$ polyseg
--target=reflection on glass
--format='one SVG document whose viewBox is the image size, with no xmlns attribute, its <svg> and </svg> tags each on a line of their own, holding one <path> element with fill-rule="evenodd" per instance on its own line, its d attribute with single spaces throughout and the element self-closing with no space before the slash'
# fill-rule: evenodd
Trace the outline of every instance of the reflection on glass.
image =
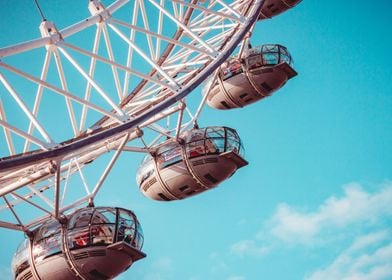
<svg viewBox="0 0 392 280">
<path fill-rule="evenodd" d="M 245 59 L 246 68 L 249 70 L 255 69 L 264 66 L 270 66 L 279 64 L 285 62 L 291 66 L 293 63 L 292 58 L 286 47 L 276 44 L 268 44 L 257 47 L 248 50 L 247 55 Z M 236 57 L 231 57 L 220 67 L 222 80 L 226 80 L 236 75 L 243 73 L 243 67 L 241 61 Z"/>
<path fill-rule="evenodd" d="M 34 259 L 38 261 L 45 258 L 58 253 L 61 251 L 61 237 L 60 232 L 56 234 L 36 242 L 34 242 L 34 246 L 33 251 Z"/>
<path fill-rule="evenodd" d="M 178 162 L 182 160 L 181 152 L 181 148 L 176 142 L 175 144 L 171 144 L 166 147 L 166 145 L 164 151 L 159 150 L 159 151 L 157 155 L 157 159 L 158 167 L 161 169 Z"/>
<path fill-rule="evenodd" d="M 112 208 L 104 208 L 100 209 L 98 208 L 95 213 L 94 218 L 92 223 L 94 224 L 103 223 L 113 223 L 113 225 L 116 221 L 116 209 Z"/>
<path fill-rule="evenodd" d="M 139 186 L 145 181 L 153 175 L 154 171 L 154 165 L 153 158 L 149 155 L 147 155 L 144 159 L 139 168 L 136 175 L 136 179 Z"/>
<path fill-rule="evenodd" d="M 247 58 L 246 59 L 247 68 L 250 70 L 263 66 L 267 66 L 276 65 L 285 62 L 292 66 L 293 62 L 291 56 L 285 47 L 280 45 L 262 45 L 262 46 L 254 48 L 250 50 Z"/>
<path fill-rule="evenodd" d="M 188 141 L 186 144 L 187 154 L 189 158 L 193 158 L 199 156 L 207 154 L 213 154 L 227 152 L 232 151 L 236 153 L 241 154 L 243 149 L 240 139 L 238 135 L 235 130 L 225 127 L 207 127 L 209 128 L 199 129 L 198 128 L 197 133 L 204 132 L 203 140 L 194 141 L 192 136 L 188 137 Z"/>
<path fill-rule="evenodd" d="M 94 210 L 93 208 L 88 208 L 84 210 L 86 211 L 78 211 L 72 215 L 72 216 L 67 227 L 71 229 L 76 228 L 85 227 L 89 225 L 91 220 L 92 214 Z"/>
<path fill-rule="evenodd" d="M 243 72 L 242 65 L 241 67 L 241 63 L 237 58 L 233 57 L 235 58 L 231 58 L 222 65 L 221 69 L 223 77 L 223 80 L 229 79 L 230 77 L 234 76 Z"/>
<path fill-rule="evenodd" d="M 61 252 L 61 226 L 56 219 L 55 221 L 50 221 L 44 224 L 37 233 L 34 240 L 33 255 L 35 260 L 40 260 L 57 253 Z"/>
<path fill-rule="evenodd" d="M 117 242 L 121 241 L 125 242 L 129 244 L 133 247 L 139 249 L 141 249 L 143 243 L 139 241 L 140 237 L 142 234 L 141 226 L 131 213 L 120 210 L 120 215 L 118 225 L 117 238 Z"/>
<path fill-rule="evenodd" d="M 23 271 L 30 266 L 29 263 L 28 257 L 29 257 L 28 251 L 29 245 L 29 240 L 25 239 L 19 246 L 13 258 L 12 263 L 12 267 L 15 277 Z"/>
</svg>

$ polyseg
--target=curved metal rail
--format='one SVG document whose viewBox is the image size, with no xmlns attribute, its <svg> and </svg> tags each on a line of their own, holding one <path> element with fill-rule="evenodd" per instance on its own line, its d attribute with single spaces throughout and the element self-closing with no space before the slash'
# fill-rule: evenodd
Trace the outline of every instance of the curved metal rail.
<svg viewBox="0 0 392 280">
<path fill-rule="evenodd" d="M 173 6 L 169 9 L 163 1 L 148 0 L 149 5 L 159 14 L 157 32 L 150 28 L 144 1 L 135 0 L 131 24 L 113 17 L 128 1 L 120 0 L 106 8 L 96 1 L 90 2 L 89 7 L 92 16 L 81 22 L 59 31 L 49 22 L 42 22 L 41 27 L 42 38 L 10 47 L 0 49 L 0 79 L 9 94 L 28 119 L 28 129 L 23 130 L 7 119 L 7 115 L 0 99 L 0 123 L 10 154 L 0 159 L 0 197 L 11 199 L 0 210 L 8 210 L 21 203 L 27 204 L 44 212 L 44 217 L 51 215 L 57 217 L 63 212 L 83 203 L 92 202 L 119 155 L 123 151 L 148 151 L 156 139 L 149 146 L 144 143 L 142 128 L 148 128 L 168 137 L 177 137 L 181 130 L 196 122 L 204 103 L 204 98 L 194 114 L 188 113 L 190 119 L 187 123 L 182 118 L 186 110 L 184 98 L 218 68 L 241 42 L 254 25 L 261 11 L 264 0 L 232 1 L 228 3 L 222 0 L 202 2 L 195 0 L 188 2 L 179 0 L 169 1 Z M 56 142 L 39 120 L 37 107 L 44 89 L 63 96 L 68 110 L 72 134 L 69 140 Z M 60 197 L 61 183 L 75 173 L 82 174 L 81 169 L 112 149 L 115 153 L 92 191 L 86 187 L 86 192 L 80 199 L 75 199 L 66 205 Z M 45 62 L 40 76 L 33 75 L 13 66 L 6 60 L 25 53 L 34 52 L 39 49 L 45 50 Z M 33 111 L 28 108 L 3 71 L 23 78 L 38 87 Z M 118 92 L 119 100 L 117 104 L 106 94 L 94 76 L 95 66 L 99 61 L 111 68 L 114 82 L 112 88 Z M 85 97 L 78 97 L 67 86 L 63 64 L 60 55 L 86 83 Z M 66 40 L 95 25 L 97 26 L 93 50 L 88 51 Z M 125 42 L 127 49 L 127 63 L 121 64 L 115 60 L 111 40 L 108 34 L 108 28 L 116 35 L 116 40 Z M 24 231 L 40 222 L 43 217 L 24 223 L 13 210 L 11 214 L 16 222 L 0 221 L 0 226 Z M 50 56 L 54 57 L 60 82 L 56 84 L 47 81 Z M 158 126 L 159 120 L 178 114 L 178 122 L 174 129 Z M 24 148 L 18 153 L 12 142 L 12 135 L 19 135 L 24 141 Z M 102 116 L 96 123 L 89 123 L 85 120 L 88 109 Z M 82 108 L 80 126 L 76 124 L 73 105 L 76 101 Z M 130 62 L 137 56 L 151 70 L 144 72 Z M 91 102 L 90 97 L 92 90 L 107 102 L 105 106 Z M 168 22 L 177 29 L 171 38 L 164 31 L 163 24 Z M 104 38 L 107 55 L 103 56 L 98 50 L 101 34 Z M 139 138 L 145 147 L 127 147 L 127 143 Z M 75 58 L 82 60 L 88 56 L 90 66 L 87 72 Z M 129 93 L 128 79 L 135 76 L 137 86 Z M 124 86 L 120 87 L 119 70 L 124 72 Z M 144 36 L 144 43 L 137 45 L 138 32 Z M 49 191 L 54 192 L 54 198 L 45 197 L 43 193 Z M 65 196 L 67 189 L 64 185 L 61 193 Z M 127 37 L 122 28 L 128 28 Z M 42 206 L 42 200 L 46 203 L 49 207 Z M 38 197 L 41 202 L 33 202 Z"/>
</svg>

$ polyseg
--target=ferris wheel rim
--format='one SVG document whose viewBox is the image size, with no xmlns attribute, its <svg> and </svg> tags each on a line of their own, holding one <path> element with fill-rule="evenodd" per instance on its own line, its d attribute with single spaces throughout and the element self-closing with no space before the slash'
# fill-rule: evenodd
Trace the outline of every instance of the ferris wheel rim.
<svg viewBox="0 0 392 280">
<path fill-rule="evenodd" d="M 142 114 L 130 120 L 111 128 L 107 128 L 101 132 L 93 133 L 74 142 L 75 137 L 61 143 L 57 146 L 48 150 L 38 150 L 7 157 L 0 159 L 0 169 L 3 173 L 12 168 L 25 166 L 34 162 L 40 162 L 60 159 L 70 153 L 82 148 L 108 139 L 112 137 L 121 135 L 134 128 L 139 124 L 159 112 L 178 102 L 189 94 L 198 86 L 228 58 L 237 46 L 243 39 L 252 26 L 257 20 L 265 0 L 255 0 L 250 8 L 251 12 L 250 16 L 246 18 L 245 22 L 240 30 L 228 43 L 225 52 L 221 52 L 216 58 L 201 71 L 191 84 L 183 87 L 181 91 L 149 109 Z M 128 2 L 125 0 L 118 0 L 117 3 Z M 40 44 L 47 41 L 43 40 Z"/>
<path fill-rule="evenodd" d="M 60 214 L 93 202 L 97 194 L 110 170 L 127 143 L 135 139 L 140 129 L 148 126 L 174 113 L 178 112 L 179 117 L 185 110 L 180 108 L 183 103 L 183 99 L 197 87 L 227 59 L 241 41 L 245 40 L 241 46 L 241 50 L 249 38 L 260 13 L 266 0 L 240 0 L 233 2 L 233 6 L 239 9 L 237 15 L 241 16 L 241 20 L 237 20 L 228 31 L 218 31 L 219 36 L 222 36 L 214 46 L 216 51 L 216 56 L 197 67 L 197 71 L 181 80 L 181 87 L 174 92 L 172 87 L 161 96 L 140 109 L 136 106 L 135 114 L 126 109 L 126 118 L 116 122 L 111 119 L 98 123 L 97 127 L 92 126 L 81 134 L 66 141 L 58 142 L 55 145 L 22 153 L 0 158 L 0 183 L 4 186 L 0 187 L 0 197 L 4 198 L 5 204 L 0 207 L 0 211 L 9 209 L 18 223 L 0 221 L 0 227 L 24 231 L 36 226 L 49 217 L 60 218 Z M 81 170 L 83 168 L 105 153 L 110 151 L 114 153 L 93 189 L 88 188 Z M 85 189 L 69 202 L 63 202 L 66 194 L 69 174 L 73 175 L 76 171 L 81 175 L 81 183 L 80 187 Z M 16 213 L 12 212 L 12 208 L 19 204 L 28 205 L 45 214 L 37 218 L 22 222 Z M 199 115 L 207 96 L 204 94 L 199 108 L 195 115 Z M 145 146 L 143 152 L 149 152 L 154 143 L 147 146 L 141 137 L 141 141 Z M 49 198 L 38 194 L 47 190 L 49 195 L 53 192 L 55 196 Z M 176 50 L 174 56 L 170 57 L 167 66 L 178 57 Z M 34 195 L 38 195 L 39 205 L 30 200 Z M 189 129 L 191 122 L 182 125 L 180 120 L 181 129 Z M 180 130 L 178 124 L 177 131 L 172 130 L 178 135 Z M 6 196 L 12 196 L 10 201 L 6 201 Z M 147 92 L 152 82 L 148 81 Z M 46 207 L 41 207 L 40 203 L 46 203 Z M 59 49 L 66 44 L 59 44 Z M 137 95 L 136 103 L 141 98 Z M 217 0 L 216 3 L 222 3 L 222 0 Z M 65 181 L 61 189 L 61 181 Z M 141 92 L 143 98 L 144 92 L 144 88 Z M 103 119 L 109 115 L 103 114 Z M 60 199 L 60 190 L 63 194 Z M 133 99 L 130 103 L 134 106 Z M 194 21 L 200 21 L 200 17 Z M 119 103 L 120 108 L 124 104 Z M 172 137 L 168 134 L 160 134 Z M 184 3 L 182 0 L 175 0 Z M 198 117 L 192 120 L 197 121 Z"/>
</svg>

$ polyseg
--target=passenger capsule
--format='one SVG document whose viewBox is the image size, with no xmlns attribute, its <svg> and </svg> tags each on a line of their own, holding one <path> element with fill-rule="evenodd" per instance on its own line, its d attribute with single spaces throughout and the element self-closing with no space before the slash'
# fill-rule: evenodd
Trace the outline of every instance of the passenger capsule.
<svg viewBox="0 0 392 280">
<path fill-rule="evenodd" d="M 136 261 L 146 256 L 141 250 L 143 243 L 143 234 L 138 220 L 133 212 L 122 208 L 102 207 L 88 207 L 76 211 L 67 217 L 67 222 L 63 224 L 54 219 L 47 220 L 44 224 L 32 232 L 32 239 L 27 239 L 20 245 L 15 254 L 12 263 L 14 278 L 18 280 L 39 279 L 47 280 L 112 279 L 130 267 Z"/>
<path fill-rule="evenodd" d="M 243 148 L 237 132 L 233 129 L 225 127 L 206 127 L 208 128 L 193 129 L 184 133 L 181 137 L 182 141 L 168 140 L 158 146 L 153 156 L 147 156 L 141 164 L 137 173 L 137 182 L 142 193 L 149 198 L 156 200 L 167 201 L 183 199 L 200 193 L 213 188 L 236 172 L 236 170 L 248 164 L 248 163 L 242 156 Z"/>
<path fill-rule="evenodd" d="M 292 8 L 302 1 L 303 0 L 265 0 L 263 5 L 262 10 L 258 18 L 260 20 L 266 19 L 267 18 L 271 18 L 284 12 Z"/>
<path fill-rule="evenodd" d="M 246 50 L 244 60 L 234 57 L 225 62 L 220 68 L 218 76 L 213 85 L 207 99 L 207 104 L 212 107 L 218 109 L 228 109 L 244 107 L 270 95 L 275 91 L 283 86 L 288 80 L 297 75 L 297 73 L 292 67 L 293 62 L 291 56 L 285 47 L 275 44 L 270 44 Z M 210 80 L 204 90 L 209 86 Z"/>
</svg>

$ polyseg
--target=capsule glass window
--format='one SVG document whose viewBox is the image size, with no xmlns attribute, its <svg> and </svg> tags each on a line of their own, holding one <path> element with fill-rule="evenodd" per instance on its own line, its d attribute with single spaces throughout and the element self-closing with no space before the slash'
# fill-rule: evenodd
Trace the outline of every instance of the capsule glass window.
<svg viewBox="0 0 392 280">
<path fill-rule="evenodd" d="M 55 221 L 48 222 L 41 227 L 37 233 L 35 237 L 33 251 L 33 255 L 35 260 L 39 260 L 58 253 L 61 251 L 61 226 L 56 219 Z"/>
<path fill-rule="evenodd" d="M 93 245 L 107 245 L 113 243 L 116 224 L 116 210 L 112 208 L 104 208 L 100 209 L 96 209 L 94 216 L 92 220 L 92 225 L 90 229 L 91 237 L 91 241 Z"/>
<path fill-rule="evenodd" d="M 234 130 L 227 128 L 226 129 L 227 136 L 226 139 L 226 151 L 232 151 L 238 154 L 242 154 L 243 153 L 243 149 L 242 144 L 238 135 Z"/>
<path fill-rule="evenodd" d="M 189 158 L 192 158 L 204 155 L 206 153 L 204 145 L 205 141 L 205 139 L 200 139 L 202 140 L 198 140 L 192 141 L 187 143 L 186 147 L 187 151 L 187 154 Z"/>
<path fill-rule="evenodd" d="M 23 271 L 30 266 L 29 261 L 29 255 L 28 251 L 29 247 L 29 241 L 30 240 L 26 239 L 18 246 L 18 248 L 16 252 L 12 261 L 12 269 L 14 273 L 15 277 Z"/>
<path fill-rule="evenodd" d="M 85 227 L 83 228 L 76 228 L 69 230 L 68 231 L 68 245 L 70 249 L 76 249 L 88 246 L 92 245 L 91 244 L 90 233 L 90 229 L 89 227 Z"/>
<path fill-rule="evenodd" d="M 140 250 L 142 248 L 144 241 L 144 237 L 141 226 L 140 225 L 138 221 L 136 221 L 136 232 L 134 242 L 134 247 Z"/>
<path fill-rule="evenodd" d="M 144 159 L 140 165 L 138 171 L 137 169 L 136 179 L 138 184 L 141 185 L 149 178 L 153 175 L 155 171 L 153 159 L 150 155 L 147 155 Z"/>
<path fill-rule="evenodd" d="M 120 212 L 119 218 L 118 221 L 117 238 L 117 242 L 122 241 L 127 243 L 136 248 L 138 248 L 136 242 L 135 244 L 136 230 L 137 225 L 135 219 L 135 218 L 132 213 L 123 210 L 119 210 Z"/>
<path fill-rule="evenodd" d="M 77 228 L 82 228 L 88 226 L 90 223 L 91 219 L 94 209 L 92 208 L 88 208 L 79 211 L 72 215 L 72 216 L 68 224 L 68 228 L 70 229 Z"/>
<path fill-rule="evenodd" d="M 242 65 L 241 67 L 241 62 L 236 58 L 230 58 L 229 60 L 225 62 L 225 63 L 221 68 L 223 79 L 224 80 L 228 79 L 234 76 L 243 72 Z"/>
<path fill-rule="evenodd" d="M 171 143 L 162 147 L 159 151 L 157 157 L 158 167 L 161 169 L 176 163 L 182 160 L 181 151 L 181 147 L 176 143 Z"/>
</svg>

